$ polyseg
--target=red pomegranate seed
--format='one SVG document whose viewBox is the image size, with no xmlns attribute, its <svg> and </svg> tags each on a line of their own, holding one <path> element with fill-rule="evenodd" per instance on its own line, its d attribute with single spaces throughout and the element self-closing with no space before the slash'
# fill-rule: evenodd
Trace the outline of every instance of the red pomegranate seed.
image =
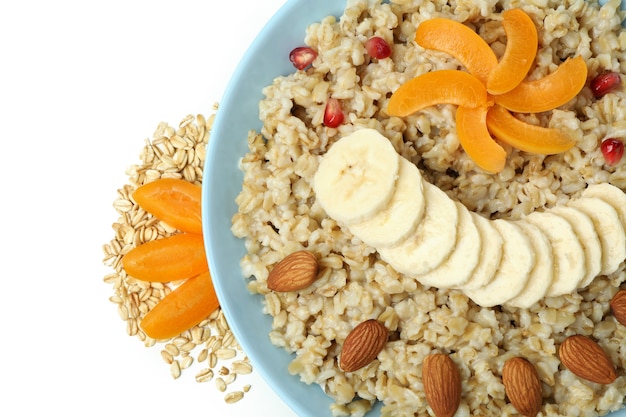
<svg viewBox="0 0 626 417">
<path fill-rule="evenodd" d="M 602 141 L 601 146 L 601 151 L 607 164 L 611 166 L 615 165 L 620 162 L 624 153 L 624 145 L 622 141 L 615 138 L 607 138 Z"/>
<path fill-rule="evenodd" d="M 324 113 L 323 123 L 326 127 L 335 128 L 339 126 L 343 123 L 344 119 L 344 115 L 339 100 L 334 98 L 329 98 L 326 105 Z"/>
<path fill-rule="evenodd" d="M 369 55 L 377 59 L 383 59 L 389 57 L 391 54 L 391 49 L 389 45 L 382 37 L 375 36 L 368 39 L 365 43 L 365 47 Z"/>
<path fill-rule="evenodd" d="M 615 72 L 605 72 L 600 74 L 593 79 L 590 84 L 590 87 L 593 93 L 596 98 L 600 98 L 606 94 L 614 91 L 621 86 L 621 77 L 619 73 Z"/>
<path fill-rule="evenodd" d="M 289 59 L 297 70 L 303 70 L 313 62 L 317 56 L 317 52 L 311 48 L 302 46 L 304 47 L 297 47 L 292 50 L 289 55 Z"/>
</svg>

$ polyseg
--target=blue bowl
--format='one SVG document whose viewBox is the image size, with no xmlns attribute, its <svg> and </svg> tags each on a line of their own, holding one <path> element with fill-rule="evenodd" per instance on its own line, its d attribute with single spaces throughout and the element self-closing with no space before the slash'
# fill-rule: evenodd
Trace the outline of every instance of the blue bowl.
<svg viewBox="0 0 626 417">
<path fill-rule="evenodd" d="M 260 130 L 262 126 L 259 117 L 259 102 L 263 98 L 262 88 L 272 83 L 275 77 L 292 73 L 295 69 L 287 58 L 288 52 L 302 44 L 307 26 L 329 15 L 341 16 L 345 5 L 343 1 L 333 0 L 293 0 L 287 2 L 273 17 L 259 34 L 243 57 L 226 89 L 214 122 L 205 165 L 202 200 L 204 229 L 207 254 L 217 294 L 230 327 L 239 343 L 261 376 L 276 393 L 300 417 L 313 417 L 330 416 L 331 399 L 316 385 L 310 386 L 300 382 L 299 377 L 290 375 L 286 369 L 293 358 L 285 351 L 272 345 L 268 335 L 271 329 L 272 318 L 262 313 L 262 298 L 249 292 L 239 266 L 240 259 L 246 254 L 242 240 L 235 238 L 230 230 L 232 216 L 237 212 L 235 198 L 241 190 L 243 175 L 238 166 L 239 160 L 248 150 L 246 139 L 250 130 Z"/>
<path fill-rule="evenodd" d="M 300 417 L 316 417 L 331 416 L 330 407 L 333 401 L 316 385 L 308 385 L 288 373 L 287 368 L 293 357 L 281 348 L 272 345 L 268 335 L 271 329 L 272 318 L 262 312 L 262 298 L 249 292 L 239 266 L 240 259 L 246 254 L 243 241 L 234 237 L 230 230 L 232 217 L 237 211 L 235 200 L 241 189 L 243 175 L 238 166 L 240 158 L 248 151 L 247 142 L 248 131 L 261 129 L 258 111 L 259 101 L 263 98 L 262 89 L 280 75 L 287 75 L 295 70 L 287 58 L 288 51 L 302 44 L 307 26 L 329 15 L 341 16 L 346 2 L 335 0 L 290 0 L 274 15 L 249 48 L 233 75 L 224 95 L 212 130 L 205 167 L 202 198 L 204 231 L 207 254 L 217 294 L 228 322 L 238 341 L 262 377 L 277 394 Z M 380 403 L 368 415 L 380 416 Z M 626 417 L 626 410 L 610 414 L 614 417 Z"/>
</svg>

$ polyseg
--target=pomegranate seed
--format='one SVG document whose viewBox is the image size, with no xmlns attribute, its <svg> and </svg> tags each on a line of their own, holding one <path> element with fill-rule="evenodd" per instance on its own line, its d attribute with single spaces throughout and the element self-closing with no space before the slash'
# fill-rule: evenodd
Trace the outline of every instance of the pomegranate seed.
<svg viewBox="0 0 626 417">
<path fill-rule="evenodd" d="M 326 105 L 324 113 L 323 124 L 327 127 L 331 128 L 335 128 L 339 126 L 343 123 L 344 119 L 344 115 L 339 100 L 334 98 L 329 98 Z"/>
<path fill-rule="evenodd" d="M 624 153 L 624 145 L 622 141 L 615 138 L 607 138 L 602 141 L 601 146 L 601 151 L 605 159 L 606 163 L 610 166 L 616 165 L 621 160 Z"/>
<path fill-rule="evenodd" d="M 616 90 L 621 84 L 621 78 L 619 73 L 615 72 L 605 72 L 600 74 L 593 79 L 590 84 L 590 87 L 593 93 L 596 98 L 600 98 L 606 94 Z"/>
<path fill-rule="evenodd" d="M 317 56 L 317 52 L 309 47 L 296 47 L 291 51 L 289 55 L 289 59 L 297 70 L 303 70 L 313 62 Z"/>
<path fill-rule="evenodd" d="M 368 39 L 365 43 L 365 47 L 369 55 L 376 59 L 385 59 L 391 55 L 391 49 L 389 45 L 382 37 L 375 36 Z"/>
</svg>

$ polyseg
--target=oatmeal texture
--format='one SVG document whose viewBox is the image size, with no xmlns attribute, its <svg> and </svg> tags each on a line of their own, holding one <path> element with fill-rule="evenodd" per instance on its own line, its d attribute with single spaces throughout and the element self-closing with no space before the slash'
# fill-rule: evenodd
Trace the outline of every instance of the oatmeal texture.
<svg viewBox="0 0 626 417">
<path fill-rule="evenodd" d="M 244 180 L 232 226 L 233 234 L 244 239 L 247 253 L 240 263 L 250 291 L 264 296 L 264 311 L 273 317 L 270 342 L 294 355 L 288 371 L 308 384 L 316 384 L 334 399 L 332 416 L 362 416 L 376 400 L 383 402 L 383 416 L 431 416 L 423 390 L 421 369 L 424 358 L 434 352 L 448 353 L 462 373 L 462 400 L 456 416 L 510 416 L 519 415 L 507 399 L 501 377 L 505 360 L 520 355 L 534 364 L 541 379 L 544 399 L 540 416 L 598 416 L 623 407 L 626 390 L 626 329 L 610 315 L 609 302 L 625 280 L 624 264 L 611 276 L 600 276 L 579 293 L 544 299 L 527 310 L 508 307 L 480 308 L 458 291 L 429 288 L 393 270 L 375 252 L 329 218 L 317 203 L 310 183 L 321 157 L 337 139 L 361 128 L 375 128 L 389 139 L 399 154 L 416 164 L 424 177 L 470 209 L 488 218 L 517 219 L 529 213 L 563 203 L 578 195 L 589 184 L 608 182 L 626 190 L 626 165 L 606 166 L 598 145 L 605 136 L 626 137 L 626 95 L 620 91 L 595 99 L 587 85 L 575 99 L 555 111 L 518 116 L 531 123 L 564 129 L 576 139 L 576 146 L 565 153 L 550 156 L 529 154 L 507 147 L 507 167 L 495 176 L 479 170 L 461 148 L 455 130 L 455 106 L 447 105 L 432 107 L 404 118 L 390 117 L 384 112 L 391 93 L 410 78 L 432 70 L 460 68 L 457 61 L 446 54 L 418 47 L 412 39 L 419 23 L 434 17 L 447 17 L 474 27 L 500 57 L 507 40 L 501 24 L 501 10 L 519 7 L 530 15 L 538 28 L 539 50 L 529 78 L 539 78 L 555 70 L 565 58 L 580 55 L 586 60 L 591 78 L 606 70 L 626 73 L 626 33 L 622 31 L 619 0 L 609 0 L 605 5 L 583 0 L 394 0 L 389 3 L 378 0 L 349 0 L 342 16 L 326 18 L 310 25 L 303 40 L 320 54 L 309 69 L 278 78 L 264 89 L 265 98 L 260 102 L 261 131 L 248 134 L 249 151 L 241 160 Z M 562 366 L 556 352 L 564 338 L 575 333 L 592 337 L 605 349 L 618 370 L 618 378 L 609 386 L 583 381 Z M 375 361 L 358 371 L 346 373 L 337 366 L 343 340 L 356 325 L 374 317 L 386 325 L 392 336 Z M 288 254 L 305 248 L 316 253 L 321 261 L 319 279 L 306 290 L 278 294 L 267 289 L 267 277 L 273 266 Z M 344 124 L 335 129 L 322 126 L 324 107 L 328 97 L 339 99 L 346 118 Z M 364 42 L 376 34 L 393 46 L 391 58 L 376 60 L 367 55 Z"/>
</svg>

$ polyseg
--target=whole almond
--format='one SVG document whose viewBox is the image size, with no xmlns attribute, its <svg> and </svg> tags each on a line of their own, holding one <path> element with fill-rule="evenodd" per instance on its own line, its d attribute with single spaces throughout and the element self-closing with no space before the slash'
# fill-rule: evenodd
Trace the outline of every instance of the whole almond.
<svg viewBox="0 0 626 417">
<path fill-rule="evenodd" d="M 298 291 L 308 287 L 317 279 L 319 268 L 319 264 L 316 255 L 309 251 L 303 250 L 292 253 L 275 265 L 268 276 L 267 285 L 270 290 L 281 292 L 285 292 Z"/>
<path fill-rule="evenodd" d="M 427 355 L 423 363 L 422 370 L 422 378 L 426 399 L 432 410 L 437 417 L 452 417 L 456 412 L 460 403 L 461 397 L 461 380 L 459 371 L 457 367 L 450 357 L 441 353 Z"/>
<path fill-rule="evenodd" d="M 578 377 L 600 384 L 610 384 L 617 378 L 615 367 L 606 353 L 596 342 L 586 336 L 578 335 L 573 335 L 564 340 L 559 349 L 558 353 L 562 364 Z"/>
<path fill-rule="evenodd" d="M 538 414 L 542 406 L 543 399 L 541 382 L 534 366 L 526 359 L 519 357 L 514 357 L 505 362 L 502 373 L 502 378 L 506 394 L 511 402 L 518 412 L 527 417 L 533 417 Z"/>
<path fill-rule="evenodd" d="M 626 327 L 626 289 L 622 289 L 617 292 L 613 297 L 610 302 L 610 307 L 613 315 L 618 322 Z"/>
<path fill-rule="evenodd" d="M 383 348 L 387 341 L 389 333 L 387 328 L 380 322 L 374 319 L 370 319 L 357 325 L 348 335 L 345 340 L 341 352 L 339 364 L 340 368 L 346 372 L 353 372 L 371 363 L 377 356 Z"/>
</svg>

